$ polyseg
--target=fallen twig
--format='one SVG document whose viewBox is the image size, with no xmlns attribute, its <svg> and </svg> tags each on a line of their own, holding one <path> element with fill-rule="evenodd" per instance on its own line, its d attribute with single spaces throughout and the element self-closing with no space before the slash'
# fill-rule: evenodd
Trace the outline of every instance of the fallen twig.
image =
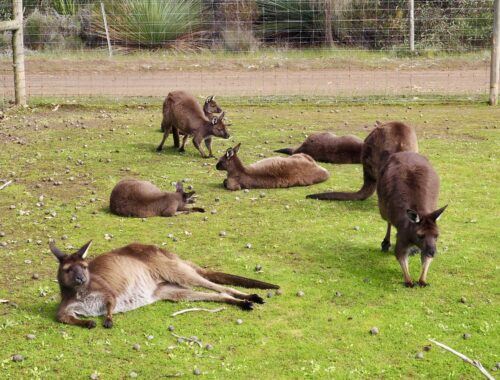
<svg viewBox="0 0 500 380">
<path fill-rule="evenodd" d="M 171 331 L 171 335 L 177 338 L 178 338 L 189 341 L 193 342 L 199 345 L 199 347 L 203 347 L 201 342 L 199 340 L 190 338 L 191 337 L 186 337 L 180 336 L 172 332 Z"/>
<path fill-rule="evenodd" d="M 481 363 L 477 360 L 472 360 L 466 356 L 455 350 L 449 347 L 444 344 L 437 341 L 433 339 L 428 339 L 432 342 L 446 350 L 454 354 L 459 357 L 464 361 L 470 364 L 479 369 L 484 376 L 488 379 L 491 380 L 495 380 L 486 370 Z"/>
<path fill-rule="evenodd" d="M 192 308 L 181 310 L 176 312 L 171 315 L 173 317 L 184 313 L 196 311 L 204 311 L 208 312 L 213 313 L 221 311 L 225 309 L 225 307 L 222 307 L 214 309 L 198 308 Z"/>
<path fill-rule="evenodd" d="M 0 299 L 0 303 L 8 303 L 9 301 L 10 300 L 4 299 Z"/>
<path fill-rule="evenodd" d="M 8 181 L 2 185 L 0 186 L 0 190 L 2 190 L 8 186 L 13 183 L 13 180 L 10 180 Z"/>
</svg>

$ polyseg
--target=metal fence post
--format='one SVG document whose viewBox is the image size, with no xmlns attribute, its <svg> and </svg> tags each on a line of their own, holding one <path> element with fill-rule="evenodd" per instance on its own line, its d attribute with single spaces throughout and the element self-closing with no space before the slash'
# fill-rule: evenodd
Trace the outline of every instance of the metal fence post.
<svg viewBox="0 0 500 380">
<path fill-rule="evenodd" d="M 23 31 L 23 9 L 22 0 L 13 0 L 13 11 L 14 21 L 18 23 L 18 28 L 13 30 L 12 35 L 13 62 L 14 70 L 15 98 L 15 103 L 18 105 L 26 105 L 26 94 L 25 73 L 24 54 Z"/>
<path fill-rule="evenodd" d="M 415 31 L 414 30 L 414 0 L 409 0 L 409 37 L 410 51 L 413 52 L 415 51 L 414 36 Z"/>
<path fill-rule="evenodd" d="M 500 0 L 495 0 L 494 5 L 494 23 L 493 27 L 492 48 L 491 58 L 490 79 L 490 94 L 489 101 L 490 105 L 497 105 L 498 103 L 499 80 L 500 72 Z"/>
</svg>

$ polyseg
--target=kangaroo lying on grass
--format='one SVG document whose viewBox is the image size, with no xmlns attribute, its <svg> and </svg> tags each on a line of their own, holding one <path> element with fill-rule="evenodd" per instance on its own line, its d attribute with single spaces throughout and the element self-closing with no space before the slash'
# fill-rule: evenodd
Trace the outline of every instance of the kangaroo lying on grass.
<svg viewBox="0 0 500 380">
<path fill-rule="evenodd" d="M 228 149 L 226 153 L 220 158 L 216 166 L 216 170 L 225 170 L 229 173 L 224 181 L 224 187 L 230 190 L 239 190 L 243 188 L 283 188 L 295 186 L 306 186 L 325 181 L 329 178 L 329 172 L 325 169 L 319 166 L 311 157 L 306 154 L 296 154 L 286 158 L 280 157 L 267 158 L 245 167 L 237 156 L 241 143 L 232 148 Z"/>
<path fill-rule="evenodd" d="M 182 91 L 176 91 L 169 93 L 164 104 L 164 119 L 162 123 L 164 126 L 164 134 L 161 142 L 156 150 L 161 151 L 170 131 L 174 128 L 180 133 L 184 134 L 183 141 L 178 151 L 184 152 L 185 145 L 189 136 L 193 135 L 193 143 L 199 151 L 203 158 L 213 157 L 211 146 L 212 136 L 222 137 L 226 139 L 230 137 L 229 133 L 224 122 L 225 112 L 218 116 L 208 119 L 201 107 L 193 96 Z M 203 140 L 209 152 L 209 156 L 205 155 L 201 146 Z M 179 146 L 178 142 L 174 141 L 174 146 Z"/>
<path fill-rule="evenodd" d="M 62 299 L 57 312 L 57 320 L 63 323 L 94 329 L 96 322 L 92 320 L 81 320 L 77 316 L 97 316 L 105 314 L 104 327 L 109 328 L 113 326 L 113 313 L 126 312 L 162 300 L 178 301 L 182 300 L 223 302 L 236 305 L 245 310 L 252 310 L 255 303 L 264 303 L 263 299 L 256 294 L 248 294 L 221 285 L 236 285 L 249 288 L 268 289 L 278 289 L 279 286 L 255 280 L 224 273 L 207 270 L 181 259 L 176 255 L 153 245 L 134 243 L 103 254 L 91 260 L 85 260 L 92 241 L 90 241 L 73 254 L 68 255 L 59 250 L 52 241 L 49 247 L 60 263 L 57 276 Z M 190 287 L 201 287 L 215 291 L 216 293 L 193 291 Z"/>
<path fill-rule="evenodd" d="M 365 200 L 375 192 L 377 180 L 380 169 L 382 155 L 386 152 L 389 154 L 405 151 L 418 152 L 418 146 L 416 133 L 412 127 L 400 122 L 389 122 L 378 126 L 366 137 L 363 144 L 361 156 L 361 160 L 363 167 L 363 176 L 364 182 L 362 188 L 358 191 L 353 193 L 345 192 L 331 192 L 307 195 L 308 198 L 323 200 Z"/>
<path fill-rule="evenodd" d="M 218 114 L 222 112 L 222 109 L 218 105 L 215 100 L 215 95 L 211 95 L 205 99 L 203 107 L 203 111 L 206 117 L 210 119 L 215 115 L 213 114 Z M 163 117 L 161 125 L 161 131 L 164 132 L 167 127 L 172 125 L 171 124 L 169 112 L 169 106 L 166 98 L 163 103 Z M 179 137 L 177 129 L 172 126 L 172 130 L 174 138 L 174 146 L 178 148 L 180 144 L 179 143 Z M 185 94 L 185 96 L 192 96 L 187 93 L 182 91 L 177 91 L 177 92 Z"/>
<path fill-rule="evenodd" d="M 395 253 L 403 271 L 406 286 L 413 287 L 413 282 L 408 269 L 408 260 L 412 246 L 417 246 L 421 251 L 422 269 L 418 284 L 424 286 L 428 285 L 426 278 L 429 266 L 436 253 L 436 244 L 439 232 L 436 222 L 447 206 L 436 210 L 439 190 L 439 178 L 429 161 L 425 157 L 414 152 L 401 152 L 390 155 L 383 166 L 378 179 L 377 190 L 379 208 L 382 218 L 388 222 L 386 235 L 382 243 L 382 251 L 388 251 L 390 247 L 391 224 L 397 228 L 397 237 Z"/>
<path fill-rule="evenodd" d="M 291 155 L 299 153 L 304 153 L 309 155 L 317 161 L 339 164 L 361 163 L 361 153 L 363 144 L 363 140 L 353 135 L 341 136 L 337 136 L 330 132 L 323 132 L 321 133 L 316 133 L 310 136 L 297 148 L 287 148 L 276 150 L 275 152 Z"/>
<path fill-rule="evenodd" d="M 115 214 L 130 217 L 139 217 L 143 218 L 155 216 L 162 216 L 169 217 L 183 213 L 198 212 L 205 212 L 203 208 L 194 207 L 189 209 L 186 205 L 194 203 L 194 198 L 195 192 L 191 192 L 187 193 L 183 191 L 183 186 L 181 182 L 176 183 L 176 192 L 164 192 L 149 182 L 130 179 L 119 181 L 110 194 L 110 210 Z"/>
</svg>

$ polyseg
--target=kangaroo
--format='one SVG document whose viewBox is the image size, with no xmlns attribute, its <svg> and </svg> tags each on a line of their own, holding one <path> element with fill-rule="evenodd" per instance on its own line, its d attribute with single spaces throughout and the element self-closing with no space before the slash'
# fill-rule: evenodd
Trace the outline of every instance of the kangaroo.
<svg viewBox="0 0 500 380">
<path fill-rule="evenodd" d="M 185 205 L 194 203 L 194 198 L 195 192 L 191 192 L 187 193 L 183 191 L 183 186 L 181 182 L 176 183 L 176 192 L 164 192 L 149 182 L 131 179 L 127 179 L 119 182 L 114 188 L 111 193 L 110 200 L 110 209 L 113 213 L 121 216 L 145 218 L 155 216 L 160 216 L 169 217 L 183 213 L 200 212 L 206 212 L 203 208 L 195 207 L 189 208 Z"/>
<path fill-rule="evenodd" d="M 211 149 L 212 136 L 221 137 L 227 139 L 231 136 L 226 127 L 224 120 L 225 113 L 223 111 L 218 117 L 215 116 L 210 119 L 206 117 L 201 107 L 193 96 L 181 91 L 170 92 L 165 101 L 164 106 L 168 110 L 164 112 L 164 124 L 165 126 L 163 138 L 156 150 L 161 151 L 171 129 L 175 127 L 178 132 L 184 134 L 183 140 L 179 149 L 180 153 L 185 151 L 185 145 L 189 136 L 193 135 L 193 143 L 200 153 L 203 158 L 213 157 L 212 148 Z M 210 154 L 206 156 L 201 146 L 203 140 Z M 178 146 L 178 143 L 174 142 L 174 146 Z"/>
<path fill-rule="evenodd" d="M 361 153 L 363 144 L 363 140 L 353 135 L 337 136 L 330 132 L 323 132 L 321 133 L 316 133 L 310 136 L 297 148 L 285 148 L 274 151 L 276 152 L 291 155 L 299 153 L 304 153 L 309 155 L 317 161 L 329 163 L 340 164 L 361 163 Z"/>
<path fill-rule="evenodd" d="M 222 109 L 218 105 L 215 100 L 215 95 L 211 95 L 205 99 L 203 107 L 203 112 L 207 118 L 211 119 L 215 115 L 213 114 L 218 114 L 222 112 Z M 163 104 L 163 119 L 161 125 L 161 131 L 164 132 L 166 128 L 170 125 L 169 118 L 169 108 L 168 103 L 166 98 Z M 175 131 L 178 133 L 177 129 L 174 127 L 172 127 L 172 131 L 174 135 L 174 141 L 176 140 Z M 174 142 L 175 147 L 179 148 L 179 137 L 177 134 L 177 143 Z M 185 92 L 186 96 L 191 96 Z"/>
<path fill-rule="evenodd" d="M 206 270 L 180 258 L 175 254 L 152 245 L 133 243 L 103 254 L 91 260 L 85 260 L 92 242 L 91 240 L 76 252 L 68 255 L 57 248 L 54 242 L 49 243 L 51 251 L 60 262 L 57 276 L 61 294 L 61 301 L 57 313 L 57 321 L 64 323 L 89 328 L 97 327 L 94 320 L 81 320 L 77 316 L 95 316 L 106 315 L 103 326 L 110 329 L 113 325 L 113 314 L 132 310 L 162 300 L 178 301 L 183 300 L 224 302 L 238 306 L 245 310 L 252 310 L 255 303 L 263 304 L 264 300 L 256 294 L 247 294 L 234 289 L 222 286 L 228 284 L 250 288 L 269 289 L 278 289 L 279 286 L 255 280 L 224 273 Z M 201 287 L 218 292 L 214 293 L 194 291 L 190 287 Z"/>
<path fill-rule="evenodd" d="M 408 269 L 408 259 L 413 246 L 419 247 L 421 254 L 422 271 L 418 282 L 419 286 L 427 286 L 427 275 L 430 264 L 436 253 L 436 245 L 439 232 L 436 222 L 448 205 L 436 210 L 439 190 L 439 177 L 428 160 L 423 156 L 414 152 L 401 152 L 387 155 L 386 162 L 381 169 L 377 185 L 378 204 L 382 218 L 387 221 L 387 231 L 381 246 L 383 251 L 388 251 L 390 247 L 391 224 L 397 228 L 397 238 L 395 250 L 396 257 L 400 264 L 403 272 L 405 285 L 410 288 L 414 285 Z"/>
<path fill-rule="evenodd" d="M 300 153 L 286 158 L 280 157 L 274 157 L 265 159 L 245 167 L 237 156 L 241 143 L 232 148 L 228 149 L 226 153 L 220 158 L 216 166 L 216 170 L 225 170 L 229 173 L 224 181 L 224 187 L 230 190 L 240 190 L 243 188 L 283 188 L 295 186 L 306 186 L 325 181 L 329 178 L 329 172 L 325 169 L 319 166 L 309 155 Z"/>
<path fill-rule="evenodd" d="M 307 195 L 306 198 L 325 200 L 365 200 L 375 192 L 378 175 L 380 168 L 382 155 L 386 152 L 389 154 L 404 151 L 418 152 L 418 146 L 416 134 L 414 128 L 401 122 L 394 121 L 379 125 L 368 135 L 364 141 L 361 154 L 361 162 L 363 166 L 363 172 L 364 182 L 361 189 L 355 193 L 343 192 L 331 192 Z"/>
</svg>

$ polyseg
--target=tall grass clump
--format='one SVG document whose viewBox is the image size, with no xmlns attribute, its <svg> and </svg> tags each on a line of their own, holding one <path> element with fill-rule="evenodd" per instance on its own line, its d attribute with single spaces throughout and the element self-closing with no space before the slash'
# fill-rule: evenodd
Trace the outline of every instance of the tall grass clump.
<svg viewBox="0 0 500 380">
<path fill-rule="evenodd" d="M 166 45 L 185 35 L 200 31 L 203 27 L 202 12 L 202 0 L 197 0 L 103 0 L 111 39 L 116 44 L 131 46 L 139 46 L 158 47 Z M 91 25 L 93 32 L 105 39 L 105 29 L 99 3 L 95 5 Z"/>
<path fill-rule="evenodd" d="M 75 16 L 77 12 L 78 8 L 78 4 L 76 0 L 52 0 L 52 7 L 58 14 L 63 15 L 70 15 Z"/>
</svg>

